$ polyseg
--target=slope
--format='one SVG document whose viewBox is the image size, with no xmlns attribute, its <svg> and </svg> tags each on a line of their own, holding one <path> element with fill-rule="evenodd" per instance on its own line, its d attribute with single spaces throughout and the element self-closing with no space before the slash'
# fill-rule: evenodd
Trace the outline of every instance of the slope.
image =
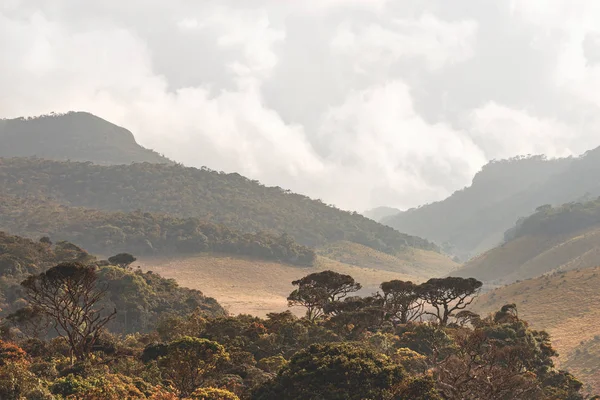
<svg viewBox="0 0 600 400">
<path fill-rule="evenodd" d="M 428 251 L 439 252 L 439 248 L 427 240 L 404 234 L 355 213 L 343 211 L 304 196 L 291 193 L 278 187 L 267 187 L 236 174 L 226 174 L 204 169 L 187 168 L 179 165 L 141 164 L 110 166 L 102 166 L 85 163 L 61 162 L 35 159 L 14 158 L 0 160 L 0 188 L 6 195 L 40 198 L 50 197 L 56 202 L 64 205 L 123 212 L 141 211 L 164 213 L 184 218 L 195 217 L 245 232 L 256 232 L 264 230 L 277 234 L 287 233 L 302 245 L 315 247 L 342 240 L 352 241 L 391 254 L 399 254 L 414 248 Z"/>
<path fill-rule="evenodd" d="M 414 248 L 395 255 L 384 253 L 360 244 L 346 241 L 341 241 L 328 244 L 317 249 L 317 253 L 322 256 L 350 265 L 357 266 L 367 266 L 370 268 L 417 276 L 423 279 L 428 278 L 446 275 L 459 268 L 459 264 L 456 263 L 443 254 Z"/>
<path fill-rule="evenodd" d="M 86 112 L 71 112 L 66 114 L 49 115 L 32 118 L 21 118 L 0 120 L 0 157 L 24 157 L 34 156 L 42 158 L 60 160 L 89 161 L 99 164 L 129 164 L 133 162 L 170 163 L 173 162 L 155 152 L 137 144 L 132 133 L 127 130 Z"/>
<path fill-rule="evenodd" d="M 552 336 L 554 345 L 559 353 L 560 366 L 567 369 L 586 382 L 589 388 L 593 388 L 596 393 L 600 388 L 600 309 L 600 267 L 557 272 L 544 276 L 519 282 L 493 290 L 477 299 L 473 307 L 478 312 L 484 314 L 497 310 L 504 304 L 513 303 L 517 305 L 520 317 L 528 321 L 534 328 L 547 330 Z"/>
<path fill-rule="evenodd" d="M 453 274 L 460 276 L 472 276 L 489 283 L 510 283 L 520 279 L 531 278 L 555 270 L 566 270 L 600 265 L 600 200 L 581 203 L 571 203 L 558 207 L 545 206 L 538 208 L 537 212 L 529 217 L 519 220 L 516 226 L 505 233 L 507 242 L 471 260 Z"/>
<path fill-rule="evenodd" d="M 427 238 L 454 252 L 465 260 L 497 245 L 502 241 L 503 234 L 519 217 L 529 215 L 541 204 L 560 204 L 578 199 L 588 195 L 600 196 L 600 185 L 596 178 L 600 168 L 600 149 L 596 149 L 577 158 L 555 159 L 549 160 L 542 156 L 513 158 L 508 160 L 494 161 L 485 166 L 474 178 L 471 186 L 456 192 L 445 200 L 409 210 L 392 217 L 385 218 L 383 222 L 401 231 Z"/>
</svg>

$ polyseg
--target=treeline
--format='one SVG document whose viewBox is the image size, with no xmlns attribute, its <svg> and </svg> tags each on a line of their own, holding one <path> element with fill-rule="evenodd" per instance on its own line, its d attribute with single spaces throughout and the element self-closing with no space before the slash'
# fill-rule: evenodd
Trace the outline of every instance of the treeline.
<svg viewBox="0 0 600 400">
<path fill-rule="evenodd" d="M 0 318 L 16 312 L 12 319 L 18 321 L 30 317 L 33 310 L 26 308 L 17 313 L 26 304 L 25 295 L 20 284 L 27 276 L 40 274 L 60 262 L 71 262 L 94 266 L 98 277 L 98 285 L 107 289 L 101 305 L 107 310 L 118 309 L 119 313 L 107 326 L 112 332 L 124 334 L 150 331 L 156 324 L 160 316 L 166 313 L 177 315 L 187 315 L 195 310 L 205 316 L 221 316 L 227 313 L 214 299 L 204 296 L 200 291 L 180 287 L 173 279 L 166 279 L 155 273 L 141 271 L 114 265 L 106 260 L 99 260 L 74 244 L 66 242 L 51 243 L 45 238 L 38 242 L 0 232 Z M 39 332 L 41 327 L 36 323 L 28 327 Z"/>
<path fill-rule="evenodd" d="M 179 218 L 164 214 L 136 211 L 127 213 L 119 212 L 110 212 L 74 207 L 67 207 L 42 199 L 28 199 L 0 195 L 0 228 L 13 233 L 30 237 L 48 236 L 53 241 L 68 241 L 79 244 L 90 251 L 105 254 L 112 252 L 129 252 L 142 255 L 159 254 L 180 254 L 204 252 L 208 251 L 247 256 L 276 261 L 302 266 L 312 266 L 316 258 L 314 250 L 297 243 L 287 234 L 276 235 L 267 232 L 243 233 L 218 224 L 202 221 L 196 218 Z"/>
<path fill-rule="evenodd" d="M 577 202 L 573 202 L 554 207 L 551 205 L 544 205 L 537 208 L 535 213 L 528 217 L 520 218 L 513 228 L 505 232 L 504 238 L 506 242 L 527 235 L 556 235 L 567 234 L 581 230 L 600 224 L 600 198 L 591 201 Z"/>
<path fill-rule="evenodd" d="M 28 306 L 57 327 L 53 338 L 26 333 L 27 318 L 6 321 L 0 346 L 0 398 L 117 400 L 130 399 L 173 400 L 179 399 L 208 400 L 366 400 L 461 400 L 465 399 L 518 400 L 583 400 L 582 384 L 568 372 L 555 369 L 553 358 L 556 354 L 546 332 L 533 330 L 519 317 L 515 305 L 509 304 L 490 316 L 481 316 L 466 310 L 451 309 L 446 315 L 433 312 L 434 321 L 402 321 L 392 317 L 394 307 L 382 309 L 375 304 L 405 304 L 404 289 L 416 286 L 406 282 L 394 281 L 381 284 L 383 294 L 362 298 L 351 295 L 361 287 L 352 277 L 328 271 L 309 275 L 293 283 L 299 288 L 290 295 L 290 302 L 317 300 L 320 313 L 299 319 L 289 312 L 271 313 L 264 319 L 246 315 L 207 317 L 198 312 L 180 316 L 165 313 L 152 333 L 124 336 L 111 334 L 104 329 L 121 312 L 101 306 L 107 291 L 102 285 L 96 266 L 77 263 L 61 263 L 40 274 L 30 276 L 21 284 Z M 446 313 L 445 301 L 467 303 L 478 291 L 481 283 L 472 279 L 448 278 L 429 281 L 418 288 L 419 296 L 433 306 L 438 303 Z M 82 320 L 90 321 L 81 329 Z"/>
<path fill-rule="evenodd" d="M 277 187 L 266 187 L 235 173 L 226 174 L 204 168 L 200 169 L 147 163 L 115 166 L 100 166 L 89 163 L 59 162 L 30 158 L 0 159 L 0 188 L 4 194 L 23 197 L 50 198 L 63 205 L 115 211 L 130 212 L 138 210 L 154 213 L 164 213 L 183 218 L 198 218 L 247 233 L 266 231 L 278 235 L 286 232 L 299 243 L 306 246 L 315 247 L 328 243 L 344 240 L 355 242 L 392 254 L 402 252 L 411 247 L 425 250 L 440 251 L 436 245 L 421 238 L 404 234 L 355 213 L 346 212 L 307 197 L 295 194 Z"/>
</svg>

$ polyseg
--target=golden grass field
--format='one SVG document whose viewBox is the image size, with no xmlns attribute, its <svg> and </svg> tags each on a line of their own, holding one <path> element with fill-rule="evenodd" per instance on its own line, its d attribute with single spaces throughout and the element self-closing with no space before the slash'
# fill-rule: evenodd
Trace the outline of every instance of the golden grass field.
<svg viewBox="0 0 600 400">
<path fill-rule="evenodd" d="M 288 310 L 286 298 L 294 288 L 291 282 L 308 274 L 329 269 L 341 273 L 350 275 L 363 285 L 362 295 L 376 291 L 381 282 L 396 279 L 410 280 L 415 278 L 401 273 L 353 266 L 319 256 L 315 267 L 304 268 L 254 259 L 204 253 L 192 256 L 167 258 L 163 257 L 149 258 L 140 258 L 138 262 L 142 269 L 154 271 L 165 277 L 174 279 L 182 286 L 200 290 L 205 294 L 216 299 L 232 314 L 245 313 L 264 317 L 267 313 Z M 292 309 L 297 313 L 302 313 L 302 309 Z"/>
<path fill-rule="evenodd" d="M 533 328 L 547 330 L 552 336 L 553 345 L 559 352 L 559 365 L 571 371 L 597 393 L 600 388 L 600 267 L 587 268 L 556 272 L 540 277 L 519 282 L 488 292 L 477 299 L 473 307 L 478 312 L 484 315 L 497 310 L 504 304 L 513 303 L 517 305 L 520 317 L 528 321 Z"/>
<path fill-rule="evenodd" d="M 287 310 L 287 297 L 294 288 L 291 282 L 308 274 L 329 269 L 341 273 L 350 275 L 364 286 L 360 294 L 370 294 L 376 291 L 380 283 L 394 279 L 421 281 L 433 276 L 442 276 L 459 266 L 446 256 L 438 253 L 409 248 L 402 255 L 394 256 L 354 243 L 342 241 L 319 250 L 319 255 L 315 267 L 305 268 L 256 259 L 204 253 L 192 256 L 140 258 L 140 266 L 146 270 L 152 270 L 166 277 L 175 279 L 183 286 L 198 289 L 207 295 L 215 298 L 233 314 L 244 313 L 263 316 L 269 312 Z M 298 314 L 303 311 L 297 308 Z"/>
</svg>

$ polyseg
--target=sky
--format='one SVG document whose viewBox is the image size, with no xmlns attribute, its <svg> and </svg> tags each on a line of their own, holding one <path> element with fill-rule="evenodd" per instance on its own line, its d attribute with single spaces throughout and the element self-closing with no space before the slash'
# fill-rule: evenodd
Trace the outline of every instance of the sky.
<svg viewBox="0 0 600 400">
<path fill-rule="evenodd" d="M 216 0 L 107 0 L 94 2 L 77 0 L 1 0 L 0 9 L 0 117 L 6 118 L 85 110 L 131 130 L 139 143 L 186 165 L 239 173 L 272 186 L 280 186 L 346 209 L 360 211 L 384 204 L 404 209 L 445 198 L 454 191 L 469 185 L 475 173 L 490 160 L 530 154 L 545 154 L 549 157 L 575 156 L 600 145 L 600 4 L 595 0 Z"/>
</svg>

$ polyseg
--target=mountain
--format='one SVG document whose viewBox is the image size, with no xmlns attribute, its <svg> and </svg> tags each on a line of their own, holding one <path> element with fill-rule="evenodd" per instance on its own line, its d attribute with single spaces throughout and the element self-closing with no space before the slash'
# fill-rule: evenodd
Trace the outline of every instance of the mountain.
<svg viewBox="0 0 600 400">
<path fill-rule="evenodd" d="M 591 267 L 600 265 L 600 199 L 592 201 L 580 203 L 570 203 L 555 207 L 548 205 L 539 207 L 533 215 L 519 220 L 516 225 L 505 233 L 505 243 L 471 260 L 458 270 L 452 272 L 456 276 L 475 277 L 481 280 L 498 284 L 535 277 L 552 271 Z"/>
<path fill-rule="evenodd" d="M 6 119 L 0 120 L 0 157 L 35 157 L 58 160 L 89 161 L 98 164 L 110 165 L 117 164 L 129 164 L 133 162 L 143 162 L 172 164 L 172 161 L 151 150 L 145 148 L 137 144 L 133 134 L 127 130 L 86 112 L 71 112 L 64 114 L 48 115 L 31 118 Z"/>
<path fill-rule="evenodd" d="M 343 211 L 304 196 L 292 193 L 277 187 L 267 187 L 236 174 L 219 173 L 205 168 L 199 169 L 173 165 L 142 163 L 128 165 L 102 166 L 86 163 L 64 162 L 27 158 L 0 159 L 0 189 L 4 195 L 24 198 L 47 199 L 64 206 L 128 213 L 137 211 L 166 214 L 180 218 L 196 218 L 246 233 L 265 231 L 275 235 L 286 233 L 298 243 L 313 248 L 341 241 L 348 241 L 361 244 L 392 255 L 421 250 L 426 253 L 441 251 L 436 245 L 422 238 L 404 234 L 355 213 Z M 456 265 L 446 256 L 447 272 Z"/>
<path fill-rule="evenodd" d="M 600 267 L 558 271 L 544 276 L 515 283 L 484 294 L 477 299 L 473 306 L 474 310 L 484 315 L 497 310 L 505 304 L 516 303 L 519 317 L 529 322 L 533 328 L 547 330 L 553 338 L 553 345 L 558 349 L 560 366 L 569 370 L 585 382 L 588 392 L 598 392 L 600 387 L 600 318 Z"/>
<path fill-rule="evenodd" d="M 474 178 L 471 186 L 456 192 L 446 199 L 398 214 L 384 219 L 384 223 L 409 234 L 420 236 L 441 244 L 443 248 L 466 259 L 492 248 L 502 242 L 504 232 L 511 227 L 518 218 L 529 215 L 539 206 L 546 204 L 557 205 L 584 198 L 594 197 L 600 195 L 600 181 L 596 178 L 600 172 L 600 148 L 588 152 L 577 158 L 547 159 L 543 156 L 521 157 L 500 161 L 494 161 L 485 166 Z"/>
<path fill-rule="evenodd" d="M 396 208 L 390 207 L 380 206 L 382 207 L 377 207 L 363 212 L 363 215 L 368 218 L 372 219 L 378 222 L 380 222 L 385 218 L 396 215 L 402 212 L 402 211 Z"/>
</svg>

